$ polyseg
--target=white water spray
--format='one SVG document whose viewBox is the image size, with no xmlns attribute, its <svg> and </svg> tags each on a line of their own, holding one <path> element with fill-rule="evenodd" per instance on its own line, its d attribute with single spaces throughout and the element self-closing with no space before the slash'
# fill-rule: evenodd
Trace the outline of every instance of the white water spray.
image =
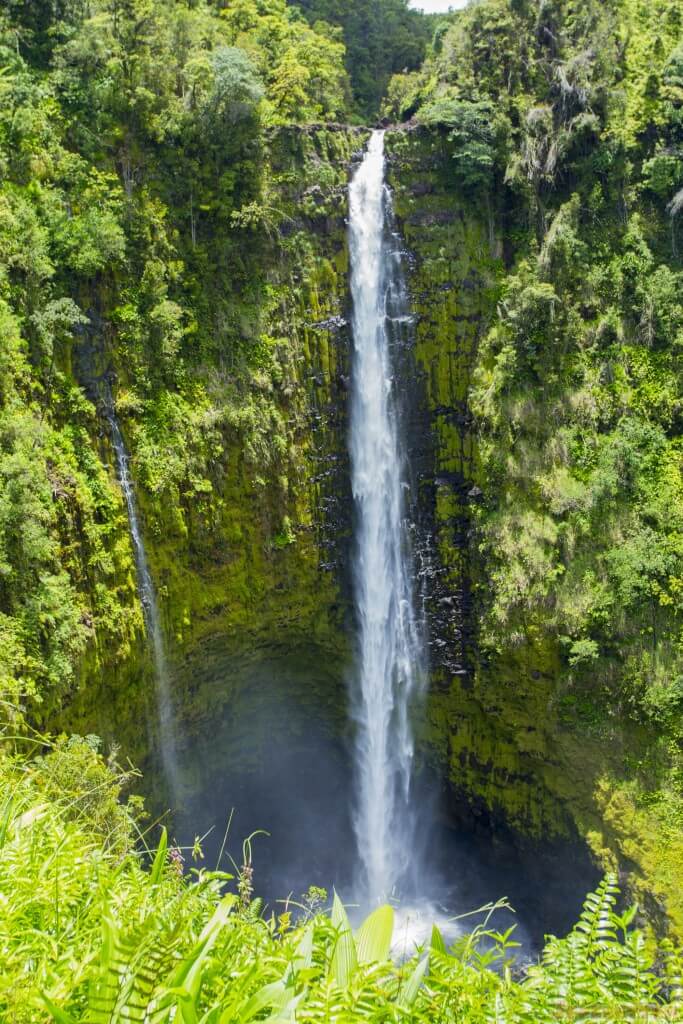
<svg viewBox="0 0 683 1024">
<path fill-rule="evenodd" d="M 410 716 L 411 705 L 422 688 L 424 674 L 424 644 L 415 614 L 412 581 L 413 569 L 405 519 L 405 462 L 402 451 L 397 397 L 392 384 L 391 324 L 407 319 L 408 305 L 398 257 L 391 251 L 389 230 L 390 195 L 384 179 L 384 132 L 378 131 L 372 135 L 366 155 L 351 182 L 349 232 L 353 310 L 353 362 L 350 441 L 353 496 L 356 508 L 355 595 L 360 634 L 358 679 L 352 695 L 352 708 L 357 727 L 357 788 L 354 824 L 362 876 L 359 881 L 364 900 L 372 902 L 387 898 L 399 887 L 415 854 L 415 817 L 409 800 L 414 747 Z"/>
<path fill-rule="evenodd" d="M 106 415 L 110 426 L 111 438 L 116 460 L 118 479 L 123 492 L 126 505 L 137 573 L 138 590 L 143 610 L 145 625 L 154 663 L 156 688 L 156 703 L 159 731 L 159 742 L 162 767 L 173 803 L 177 805 L 178 791 L 178 768 L 174 717 L 163 635 L 157 602 L 141 529 L 133 484 L 129 468 L 129 456 L 114 409 L 111 395 L 107 392 L 105 404 Z"/>
</svg>

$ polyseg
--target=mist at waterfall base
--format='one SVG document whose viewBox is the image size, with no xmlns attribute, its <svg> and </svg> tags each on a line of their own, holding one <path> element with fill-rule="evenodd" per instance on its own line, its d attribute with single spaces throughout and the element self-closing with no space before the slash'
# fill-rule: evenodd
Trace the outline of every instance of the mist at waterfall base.
<svg viewBox="0 0 683 1024">
<path fill-rule="evenodd" d="M 576 918 L 583 897 L 597 879 L 584 852 L 571 845 L 521 848 L 512 834 L 471 824 L 459 830 L 449 827 L 441 806 L 442 781 L 423 764 L 416 768 L 411 720 L 419 712 L 427 681 L 427 662 L 406 510 L 411 470 L 403 448 L 401 410 L 392 386 L 392 351 L 410 317 L 399 252 L 391 228 L 391 203 L 384 179 L 383 136 L 375 133 L 350 185 L 349 238 L 354 341 L 350 425 L 351 480 L 355 507 L 352 559 L 357 648 L 354 667 L 338 669 L 313 643 L 293 648 L 282 641 L 241 658 L 216 640 L 184 666 L 177 692 L 191 690 L 210 711 L 195 727 L 196 736 L 182 744 L 179 767 L 187 793 L 174 818 L 175 837 L 187 847 L 203 832 L 203 865 L 231 870 L 242 863 L 242 840 L 256 831 L 252 846 L 255 891 L 277 912 L 291 894 L 296 901 L 312 885 L 337 889 L 357 920 L 383 900 L 397 906 L 396 938 L 405 953 L 427 938 L 433 920 L 452 938 L 482 918 L 452 919 L 506 895 L 520 913 L 498 912 L 491 925 L 503 929 L 518 921 L 517 937 L 528 954 L 539 947 L 546 931 L 564 932 Z M 352 729 L 340 727 L 339 710 L 349 704 Z"/>
<path fill-rule="evenodd" d="M 203 723 L 200 741 L 179 748 L 181 776 L 192 779 L 192 791 L 169 826 L 172 839 L 185 846 L 186 867 L 220 868 L 233 873 L 242 862 L 242 841 L 258 830 L 252 845 L 255 894 L 265 899 L 267 912 L 281 913 L 290 894 L 298 902 L 311 885 L 338 891 L 356 922 L 371 908 L 359 905 L 356 891 L 357 857 L 351 810 L 350 780 L 353 776 L 353 745 L 340 742 L 331 716 L 306 706 L 306 682 L 319 671 L 323 653 L 314 649 L 294 654 L 274 650 L 248 668 L 249 706 L 219 710 Z M 515 923 L 526 955 L 539 950 L 545 933 L 564 934 L 577 918 L 582 899 L 597 880 L 584 848 L 567 843 L 521 845 L 514 834 L 463 813 L 462 824 L 456 827 L 450 821 L 445 810 L 425 828 L 419 859 L 423 869 L 421 900 L 396 892 L 391 900 L 397 911 L 396 936 L 408 953 L 435 920 L 442 926 L 454 915 L 464 914 L 506 895 L 518 914 L 500 913 L 492 923 L 503 929 Z M 440 807 L 443 781 L 426 766 L 412 782 L 415 804 Z M 207 832 L 201 861 L 190 857 L 193 840 Z M 481 914 L 444 931 L 451 935 L 482 920 Z M 243 740 L 245 753 L 240 769 L 234 747 L 236 732 Z M 225 664 L 226 677 L 233 676 L 232 665 Z M 220 861 L 227 823 L 231 824 Z"/>
</svg>

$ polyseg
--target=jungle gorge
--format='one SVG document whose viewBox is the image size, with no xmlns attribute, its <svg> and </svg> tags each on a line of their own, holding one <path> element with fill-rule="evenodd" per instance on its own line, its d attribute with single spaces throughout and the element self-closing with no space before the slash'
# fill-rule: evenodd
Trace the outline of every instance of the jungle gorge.
<svg viewBox="0 0 683 1024">
<path fill-rule="evenodd" d="M 472 0 L 461 10 L 435 16 L 389 0 L 3 0 L 0 24 L 0 1022 L 433 1022 L 683 1021 L 683 188 L 683 0 Z"/>
</svg>

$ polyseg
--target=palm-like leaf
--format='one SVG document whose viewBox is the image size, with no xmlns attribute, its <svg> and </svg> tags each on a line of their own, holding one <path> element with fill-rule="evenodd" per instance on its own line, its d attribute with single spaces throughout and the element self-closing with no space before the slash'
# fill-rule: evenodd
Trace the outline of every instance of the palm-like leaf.
<svg viewBox="0 0 683 1024">
<path fill-rule="evenodd" d="M 357 960 L 359 964 L 365 964 L 373 962 L 384 962 L 388 957 L 390 952 L 394 925 L 394 912 L 391 906 L 385 905 L 379 907 L 368 916 L 358 930 L 355 939 Z"/>
<path fill-rule="evenodd" d="M 331 922 L 336 931 L 336 939 L 329 970 L 339 986 L 343 988 L 347 986 L 357 966 L 356 948 L 353 934 L 347 913 L 337 893 L 335 891 L 331 916 Z"/>
</svg>

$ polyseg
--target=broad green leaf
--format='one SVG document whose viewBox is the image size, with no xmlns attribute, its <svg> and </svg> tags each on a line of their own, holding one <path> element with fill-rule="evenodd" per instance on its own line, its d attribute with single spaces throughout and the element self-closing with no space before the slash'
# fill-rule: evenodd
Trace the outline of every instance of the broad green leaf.
<svg viewBox="0 0 683 1024">
<path fill-rule="evenodd" d="M 6 802 L 3 809 L 2 818 L 0 825 L 0 847 L 4 846 L 8 832 L 9 825 L 12 818 L 12 814 L 14 806 L 14 797 L 12 795 Z"/>
<path fill-rule="evenodd" d="M 170 987 L 185 988 L 195 999 L 198 992 L 201 979 L 201 972 L 203 965 L 227 920 L 236 900 L 234 894 L 229 894 L 224 897 L 200 935 L 196 945 L 174 974 L 170 982 Z"/>
<path fill-rule="evenodd" d="M 295 1012 L 298 1006 L 303 1000 L 306 993 L 304 992 L 288 1001 L 285 1006 L 277 1010 L 262 1023 L 264 1024 L 287 1024 L 296 1020 Z"/>
<path fill-rule="evenodd" d="M 150 880 L 152 885 L 158 884 L 161 879 L 167 856 L 168 840 L 166 828 L 163 828 L 159 844 L 150 875 Z"/>
<path fill-rule="evenodd" d="M 45 803 L 33 807 L 16 818 L 13 823 L 16 832 L 40 820 L 48 812 L 48 807 Z"/>
<path fill-rule="evenodd" d="M 444 956 L 448 954 L 447 947 L 440 930 L 436 925 L 433 925 L 430 945 L 432 950 Z"/>
<path fill-rule="evenodd" d="M 56 1006 L 43 992 L 40 996 L 46 1007 L 58 1024 L 76 1024 L 76 1021 L 65 1011 Z"/>
<path fill-rule="evenodd" d="M 313 957 L 314 925 L 311 924 L 307 926 L 302 935 L 297 946 L 295 956 L 292 962 L 290 971 L 289 973 L 290 977 L 311 966 Z"/>
<path fill-rule="evenodd" d="M 356 949 L 358 962 L 362 964 L 373 962 L 382 962 L 388 959 L 390 951 L 394 925 L 394 912 L 392 907 L 388 905 L 379 907 L 368 916 L 356 933 Z"/>
<path fill-rule="evenodd" d="M 338 985 L 342 988 L 346 987 L 357 966 L 356 948 L 350 923 L 344 907 L 335 891 L 331 916 L 331 922 L 337 932 L 337 937 L 330 965 L 331 972 Z"/>
<path fill-rule="evenodd" d="M 175 1018 L 181 1024 L 199 1024 L 199 1020 L 196 1008 L 196 1001 L 192 994 L 185 989 L 176 990 L 177 1004 L 179 1011 L 179 1017 Z"/>
<path fill-rule="evenodd" d="M 280 1014 L 287 1003 L 291 992 L 282 980 L 264 986 L 251 996 L 238 1012 L 238 1019 L 241 1024 L 245 1024 L 267 1007 L 272 1007 L 276 1014 Z"/>
<path fill-rule="evenodd" d="M 429 962 L 429 955 L 426 955 L 419 961 L 402 989 L 398 1003 L 402 1007 L 408 1009 L 412 1007 L 415 1001 L 426 972 Z"/>
<path fill-rule="evenodd" d="M 220 1024 L 221 1006 L 214 1006 L 203 1015 L 199 1024 Z"/>
</svg>

